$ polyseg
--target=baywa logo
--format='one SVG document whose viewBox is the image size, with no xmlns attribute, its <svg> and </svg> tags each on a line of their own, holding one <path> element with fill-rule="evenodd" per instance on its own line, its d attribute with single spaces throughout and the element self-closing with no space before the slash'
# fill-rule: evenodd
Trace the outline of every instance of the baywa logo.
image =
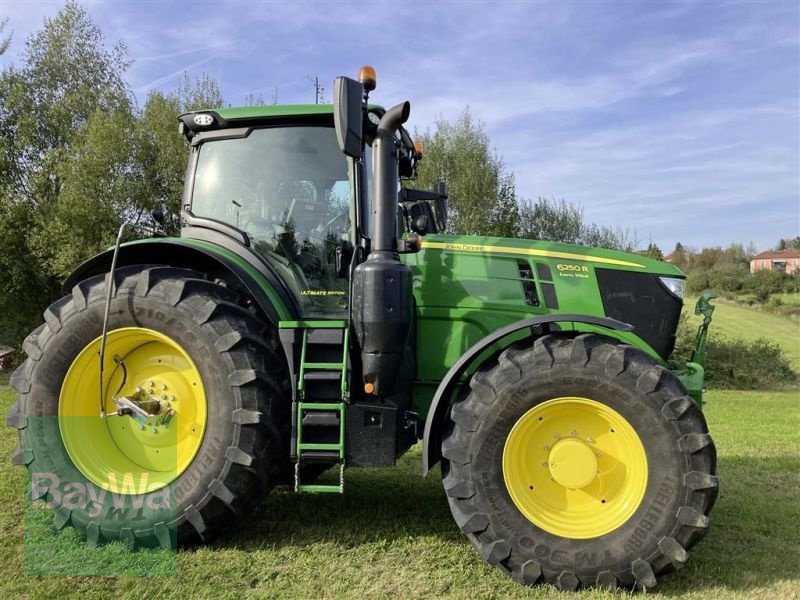
<svg viewBox="0 0 800 600">
<path fill-rule="evenodd" d="M 131 509 L 139 513 L 145 510 L 149 512 L 174 511 L 175 502 L 171 488 L 161 483 L 150 483 L 148 472 L 119 474 L 110 472 L 104 485 L 96 485 L 89 481 L 66 481 L 54 473 L 31 473 L 31 501 L 41 499 L 47 507 L 53 509 L 60 508 L 84 512 L 88 518 L 99 517 L 106 507 L 125 514 Z"/>
</svg>

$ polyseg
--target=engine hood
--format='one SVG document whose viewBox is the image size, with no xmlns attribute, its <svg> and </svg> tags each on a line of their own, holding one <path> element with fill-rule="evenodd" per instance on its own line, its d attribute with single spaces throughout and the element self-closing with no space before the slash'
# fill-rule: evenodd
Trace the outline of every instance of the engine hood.
<svg viewBox="0 0 800 600">
<path fill-rule="evenodd" d="M 593 267 L 636 271 L 681 278 L 686 277 L 678 268 L 668 263 L 637 254 L 571 244 L 511 238 L 475 236 L 426 235 L 422 241 L 422 249 L 437 250 L 461 253 L 476 253 L 484 255 L 497 255 L 527 257 L 531 259 L 551 259 L 562 260 L 569 264 L 578 263 Z"/>
</svg>

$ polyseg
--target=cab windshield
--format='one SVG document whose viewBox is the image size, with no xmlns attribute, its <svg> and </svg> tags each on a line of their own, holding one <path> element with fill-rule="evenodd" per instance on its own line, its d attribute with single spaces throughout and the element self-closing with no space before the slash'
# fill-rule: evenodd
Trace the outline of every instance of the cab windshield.
<svg viewBox="0 0 800 600">
<path fill-rule="evenodd" d="M 233 225 L 249 234 L 255 251 L 268 260 L 297 295 L 305 316 L 324 315 L 347 311 L 347 279 L 337 277 L 335 266 L 336 247 L 351 236 L 351 170 L 347 159 L 339 149 L 333 128 L 321 126 L 296 126 L 253 129 L 246 138 L 210 140 L 201 144 L 197 161 L 192 194 L 192 211 L 196 216 L 214 219 Z"/>
</svg>

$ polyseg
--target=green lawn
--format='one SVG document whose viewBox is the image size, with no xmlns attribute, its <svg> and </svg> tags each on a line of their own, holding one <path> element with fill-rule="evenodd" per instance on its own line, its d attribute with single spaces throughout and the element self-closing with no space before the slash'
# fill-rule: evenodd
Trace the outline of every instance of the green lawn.
<svg viewBox="0 0 800 600">
<path fill-rule="evenodd" d="M 780 345 L 789 359 L 795 371 L 800 373 L 800 320 L 774 314 L 765 311 L 716 300 L 714 302 L 716 307 L 710 331 L 710 336 L 724 336 L 730 338 L 740 338 L 748 340 L 754 340 L 758 338 L 764 338 Z M 692 324 L 698 325 L 702 322 L 702 318 L 694 315 L 693 311 L 697 298 L 688 298 L 685 304 Z"/>
<path fill-rule="evenodd" d="M 86 549 L 73 530 L 51 531 L 49 510 L 30 510 L 27 520 L 27 542 L 39 543 L 39 550 L 26 560 L 22 470 L 0 460 L 0 492 L 4 509 L 0 515 L 0 597 L 53 598 L 71 594 L 84 598 L 238 598 L 245 597 L 298 598 L 439 598 L 548 598 L 565 597 L 548 586 L 525 589 L 484 563 L 452 522 L 437 474 L 426 479 L 419 478 L 419 453 L 411 452 L 396 469 L 354 470 L 347 474 L 346 495 L 297 496 L 287 491 L 274 492 L 247 524 L 210 547 L 178 552 L 177 559 L 162 551 L 128 553 L 115 544 L 98 549 Z M 800 592 L 800 444 L 799 399 L 796 393 L 710 392 L 707 415 L 718 446 L 721 490 L 709 536 L 696 548 L 687 567 L 663 581 L 654 597 L 721 598 L 799 598 Z M 135 572 L 174 573 L 166 576 L 114 577 L 36 577 L 24 574 L 53 572 L 112 573 L 128 567 Z M 0 456 L 8 457 L 16 441 L 14 432 L 4 427 L 0 436 Z M 4 415 L 12 402 L 12 392 L 0 382 L 0 410 Z M 613 595 L 590 591 L 566 596 L 572 598 L 599 598 Z"/>
</svg>

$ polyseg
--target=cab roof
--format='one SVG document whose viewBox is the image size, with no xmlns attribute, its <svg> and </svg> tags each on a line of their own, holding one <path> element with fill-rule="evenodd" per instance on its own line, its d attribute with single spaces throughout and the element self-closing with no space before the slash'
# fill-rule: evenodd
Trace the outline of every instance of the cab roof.
<svg viewBox="0 0 800 600">
<path fill-rule="evenodd" d="M 326 115 L 333 114 L 333 104 L 302 104 L 282 105 L 278 105 L 269 105 L 242 107 L 229 107 L 219 108 L 212 110 L 226 120 L 233 120 L 275 117 L 284 116 L 297 116 Z M 204 111 L 192 111 L 195 112 L 206 112 Z"/>
</svg>

